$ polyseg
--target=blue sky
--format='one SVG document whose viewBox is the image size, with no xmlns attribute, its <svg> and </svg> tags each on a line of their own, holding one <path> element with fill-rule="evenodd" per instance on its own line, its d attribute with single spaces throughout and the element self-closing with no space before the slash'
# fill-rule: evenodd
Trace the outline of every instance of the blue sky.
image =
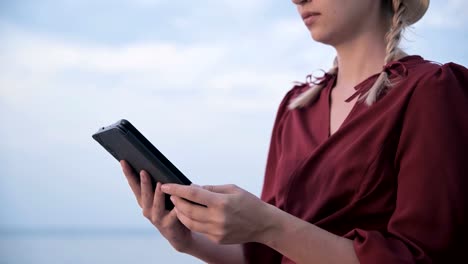
<svg viewBox="0 0 468 264">
<path fill-rule="evenodd" d="M 148 227 L 147 222 L 142 217 L 116 161 L 91 139 L 91 135 L 101 126 L 125 117 L 132 122 L 193 181 L 202 184 L 234 183 L 256 194 L 260 192 L 273 120 L 279 103 L 294 81 L 303 79 L 306 74 L 328 68 L 334 56 L 333 49 L 313 42 L 290 1 L 247 0 L 187 1 L 149 0 L 81 1 L 19 0 L 0 2 L 0 120 L 3 125 L 0 134 L 0 228 L 20 227 L 137 227 Z M 451 61 L 468 66 L 468 2 L 460 0 L 433 0 L 426 16 L 407 33 L 407 40 L 401 45 L 410 53 L 443 63 Z"/>
</svg>

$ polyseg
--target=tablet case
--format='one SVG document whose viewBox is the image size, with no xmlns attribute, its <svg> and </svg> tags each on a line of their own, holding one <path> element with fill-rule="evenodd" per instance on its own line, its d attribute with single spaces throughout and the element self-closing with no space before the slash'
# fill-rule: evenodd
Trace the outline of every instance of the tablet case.
<svg viewBox="0 0 468 264">
<path fill-rule="evenodd" d="M 122 119 L 109 126 L 100 128 L 92 137 L 112 155 L 117 161 L 126 160 L 138 176 L 141 169 L 146 171 L 153 177 L 153 188 L 156 182 L 167 183 L 174 183 L 186 185 L 190 185 L 191 181 L 181 172 L 152 144 L 127 120 Z M 166 197 L 166 209 L 172 209 L 173 205 L 167 194 Z"/>
</svg>

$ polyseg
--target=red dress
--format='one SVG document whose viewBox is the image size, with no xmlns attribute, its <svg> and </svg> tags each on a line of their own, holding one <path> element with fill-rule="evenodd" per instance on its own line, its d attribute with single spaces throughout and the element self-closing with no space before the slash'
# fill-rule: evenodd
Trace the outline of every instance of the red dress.
<svg viewBox="0 0 468 264">
<path fill-rule="evenodd" d="M 452 63 L 441 65 L 426 61 L 419 56 L 408 56 L 383 66 L 391 78 L 401 78 L 398 83 L 370 107 L 358 101 L 336 133 L 329 135 L 330 93 L 334 85 L 336 76 L 328 75 L 323 80 L 325 87 L 316 101 L 303 109 L 287 110 L 289 100 L 309 88 L 307 84 L 295 86 L 286 94 L 278 110 L 272 133 L 262 194 L 262 200 L 330 232 L 353 240 L 355 251 L 361 263 L 448 263 L 457 258 L 453 263 L 468 263 L 468 121 L 468 71 L 465 67 Z M 248 243 L 243 246 L 248 263 L 294 263 L 267 246 L 255 243 Z M 356 86 L 356 95 L 366 92 L 377 79 L 377 73 Z"/>
</svg>

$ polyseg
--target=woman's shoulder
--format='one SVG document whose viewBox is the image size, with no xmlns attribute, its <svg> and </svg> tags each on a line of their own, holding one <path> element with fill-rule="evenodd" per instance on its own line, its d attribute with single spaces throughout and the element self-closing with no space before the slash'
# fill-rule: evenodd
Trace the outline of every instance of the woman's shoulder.
<svg viewBox="0 0 468 264">
<path fill-rule="evenodd" d="M 305 82 L 304 83 L 296 82 L 291 86 L 293 87 L 286 91 L 286 92 L 283 96 L 279 105 L 277 109 L 276 115 L 275 122 L 278 126 L 283 121 L 288 114 L 289 110 L 290 112 L 289 106 L 291 102 L 295 97 L 300 95 L 301 93 L 310 88 L 309 84 Z"/>
<path fill-rule="evenodd" d="M 292 88 L 290 88 L 284 96 L 280 105 L 280 108 L 289 109 L 287 106 L 293 101 L 293 99 L 301 95 L 305 92 L 318 86 L 323 87 L 327 86 L 330 82 L 334 82 L 335 78 L 336 78 L 336 74 L 332 74 L 324 72 L 323 76 L 316 77 L 311 74 L 307 74 L 304 82 L 295 81 Z M 319 89 L 321 91 L 325 89 Z M 297 107 L 293 107 L 294 110 Z"/>
<path fill-rule="evenodd" d="M 291 88 L 283 95 L 279 108 L 279 111 L 284 112 L 288 109 L 288 106 L 292 99 L 293 99 L 301 94 L 305 91 L 310 88 L 310 84 L 306 82 L 300 83 L 302 82 L 295 82 Z"/>
<path fill-rule="evenodd" d="M 451 62 L 442 64 L 442 63 L 426 60 L 419 56 L 415 56 L 420 58 L 418 58 L 408 61 L 407 66 L 407 75 L 408 79 L 413 80 L 417 84 L 415 88 L 419 89 L 442 88 L 447 87 L 447 84 L 452 84 L 457 83 L 459 86 L 468 87 L 468 69 L 462 65 Z"/>
<path fill-rule="evenodd" d="M 410 96 L 409 104 L 411 105 L 410 108 L 431 109 L 435 109 L 449 113 L 452 113 L 454 108 L 468 110 L 468 104 L 464 105 L 468 102 L 468 69 L 462 65 L 451 62 L 442 64 L 426 60 L 420 60 L 419 62 L 408 66 L 408 79 L 406 83 L 410 86 L 405 88 L 405 94 Z"/>
</svg>

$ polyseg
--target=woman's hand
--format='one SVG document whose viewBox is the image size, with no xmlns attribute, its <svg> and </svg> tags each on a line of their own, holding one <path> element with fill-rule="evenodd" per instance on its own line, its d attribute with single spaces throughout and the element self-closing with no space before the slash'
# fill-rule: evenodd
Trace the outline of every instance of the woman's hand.
<svg viewBox="0 0 468 264">
<path fill-rule="evenodd" d="M 175 211 L 179 220 L 190 230 L 204 234 L 211 240 L 220 244 L 238 244 L 248 242 L 263 242 L 266 233 L 271 227 L 268 214 L 271 207 L 252 194 L 234 185 L 212 186 L 196 187 L 198 186 L 186 186 L 174 184 L 165 184 L 160 188 L 163 192 L 171 195 L 171 199 L 175 206 Z M 205 205 L 206 207 L 198 206 L 188 201 L 190 201 Z"/>
<path fill-rule="evenodd" d="M 161 184 L 158 182 L 155 190 L 153 189 L 149 174 L 144 171 L 140 171 L 140 177 L 137 176 L 134 171 L 127 162 L 121 160 L 121 166 L 130 186 L 145 217 L 151 221 L 151 222 L 169 242 L 177 251 L 184 252 L 188 250 L 193 241 L 192 232 L 183 225 L 181 223 L 178 219 L 175 210 L 169 211 L 165 210 L 165 199 L 164 194 L 161 190 Z M 139 177 L 141 181 L 137 181 Z"/>
</svg>

